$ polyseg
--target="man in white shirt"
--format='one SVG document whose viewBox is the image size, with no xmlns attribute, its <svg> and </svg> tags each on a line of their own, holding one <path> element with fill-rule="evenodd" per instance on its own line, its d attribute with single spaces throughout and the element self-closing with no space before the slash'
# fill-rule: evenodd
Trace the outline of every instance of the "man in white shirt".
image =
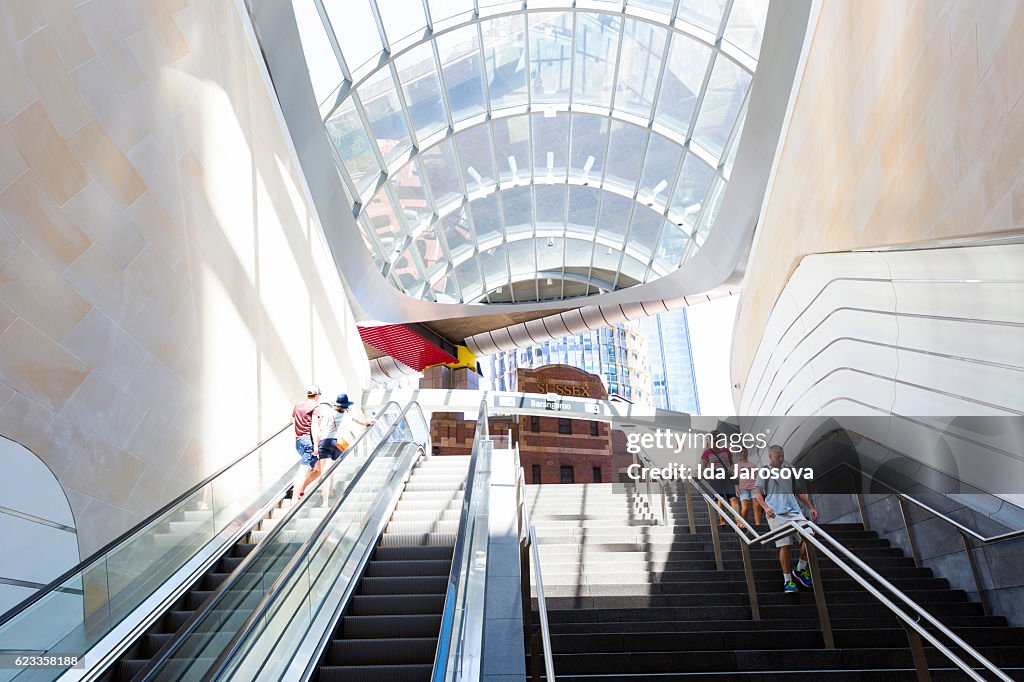
<svg viewBox="0 0 1024 682">
<path fill-rule="evenodd" d="M 351 409 L 354 404 L 345 393 L 338 395 L 333 405 L 322 404 L 316 409 L 311 430 L 314 442 L 318 443 L 318 452 L 316 470 L 318 476 L 322 474 L 325 466 L 324 460 L 334 461 L 340 458 L 356 438 L 355 426 L 369 427 L 374 422 L 355 419 Z M 328 503 L 330 490 L 330 480 L 321 484 L 325 507 Z"/>
<path fill-rule="evenodd" d="M 795 487 L 794 478 L 765 478 L 759 476 L 756 482 L 756 501 L 764 509 L 770 529 L 774 530 L 792 521 L 807 520 L 801 508 L 801 503 L 807 508 L 811 516 L 811 521 L 817 521 L 817 512 L 812 503 L 809 495 L 803 490 Z M 783 574 L 785 593 L 795 593 L 799 591 L 799 586 L 813 587 L 813 579 L 808 568 L 806 543 L 801 542 L 798 565 L 795 572 L 792 568 L 791 558 L 792 534 L 788 534 L 776 540 L 776 545 L 779 549 L 779 559 Z M 769 449 L 770 466 L 774 469 L 788 467 L 784 459 L 784 449 L 778 445 L 772 445 Z"/>
</svg>

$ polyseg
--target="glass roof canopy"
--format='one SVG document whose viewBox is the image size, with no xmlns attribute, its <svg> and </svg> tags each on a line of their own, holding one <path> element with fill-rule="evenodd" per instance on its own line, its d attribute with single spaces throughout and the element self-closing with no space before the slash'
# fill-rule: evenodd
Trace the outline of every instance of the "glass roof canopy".
<svg viewBox="0 0 1024 682">
<path fill-rule="evenodd" d="M 504 2 L 483 0 L 292 0 L 316 98 L 336 155 L 338 170 L 367 246 L 383 275 L 398 289 L 419 299 L 443 302 L 506 302 L 562 299 L 614 290 L 657 279 L 681 267 L 701 246 L 714 225 L 735 158 L 769 0 L 601 0 Z"/>
</svg>

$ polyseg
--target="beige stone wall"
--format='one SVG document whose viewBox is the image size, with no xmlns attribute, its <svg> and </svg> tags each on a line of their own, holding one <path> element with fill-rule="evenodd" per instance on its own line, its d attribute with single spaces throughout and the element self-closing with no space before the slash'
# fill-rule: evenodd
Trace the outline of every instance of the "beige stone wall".
<svg viewBox="0 0 1024 682">
<path fill-rule="evenodd" d="M 338 274 L 302 192 L 284 132 L 234 0 L 51 0 L 8 0 L 0 11 L 0 338 L 0 433 L 29 447 L 52 469 L 68 494 L 80 532 L 79 542 L 83 557 L 286 422 L 304 383 L 315 380 L 328 392 L 345 389 L 356 396 L 366 380 L 366 363 Z"/>
<path fill-rule="evenodd" d="M 792 119 L 744 284 L 732 357 L 732 379 L 744 383 L 768 316 L 784 285 L 804 255 L 1024 228 L 1024 4 L 1019 0 L 824 0 Z"/>
</svg>

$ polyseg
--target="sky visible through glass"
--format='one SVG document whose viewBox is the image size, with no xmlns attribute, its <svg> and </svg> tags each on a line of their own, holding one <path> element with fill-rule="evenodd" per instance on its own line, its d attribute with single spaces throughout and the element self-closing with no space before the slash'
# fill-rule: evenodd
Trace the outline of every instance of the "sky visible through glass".
<svg viewBox="0 0 1024 682">
<path fill-rule="evenodd" d="M 443 302 L 507 302 L 564 299 L 618 289 L 657 279 L 679 268 L 701 247 L 715 223 L 734 160 L 762 35 L 768 0 L 629 0 L 576 2 L 519 2 L 439 0 L 292 0 L 314 91 L 363 237 L 381 272 L 396 287 L 415 298 Z"/>
</svg>

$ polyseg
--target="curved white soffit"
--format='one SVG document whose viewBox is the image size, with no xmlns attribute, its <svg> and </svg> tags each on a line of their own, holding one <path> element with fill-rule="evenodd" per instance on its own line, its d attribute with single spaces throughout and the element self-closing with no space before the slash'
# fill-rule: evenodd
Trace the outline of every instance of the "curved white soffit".
<svg viewBox="0 0 1024 682">
<path fill-rule="evenodd" d="M 812 0 L 770 3 L 757 72 L 753 80 L 744 132 L 716 225 L 703 246 L 684 268 L 658 280 L 614 292 L 568 300 L 507 304 L 442 304 L 415 299 L 398 291 L 380 275 L 362 238 L 346 198 L 312 88 L 291 3 L 274 0 L 250 0 L 250 15 L 316 212 L 342 277 L 347 285 L 357 319 L 403 322 L 558 309 L 571 305 L 614 305 L 671 298 L 705 293 L 724 283 L 738 284 L 748 254 L 803 46 Z"/>
<path fill-rule="evenodd" d="M 721 290 L 705 294 L 646 302 L 587 306 L 467 337 L 463 343 L 476 355 L 490 355 L 498 352 L 527 347 L 566 336 L 604 328 L 735 294 L 733 291 Z"/>
<path fill-rule="evenodd" d="M 371 380 L 385 382 L 389 380 L 398 379 L 407 376 L 421 376 L 421 373 L 389 356 L 383 356 L 369 361 Z"/>
<path fill-rule="evenodd" d="M 737 294 L 739 292 L 721 288 L 715 291 L 697 295 L 656 301 L 617 305 L 589 306 L 470 336 L 464 340 L 465 345 L 477 356 L 487 356 L 498 352 L 521 348 L 570 335 L 610 327 L 614 325 Z M 391 357 L 385 356 L 368 361 L 372 380 L 383 382 L 409 376 L 423 376 L 419 372 Z"/>
</svg>

